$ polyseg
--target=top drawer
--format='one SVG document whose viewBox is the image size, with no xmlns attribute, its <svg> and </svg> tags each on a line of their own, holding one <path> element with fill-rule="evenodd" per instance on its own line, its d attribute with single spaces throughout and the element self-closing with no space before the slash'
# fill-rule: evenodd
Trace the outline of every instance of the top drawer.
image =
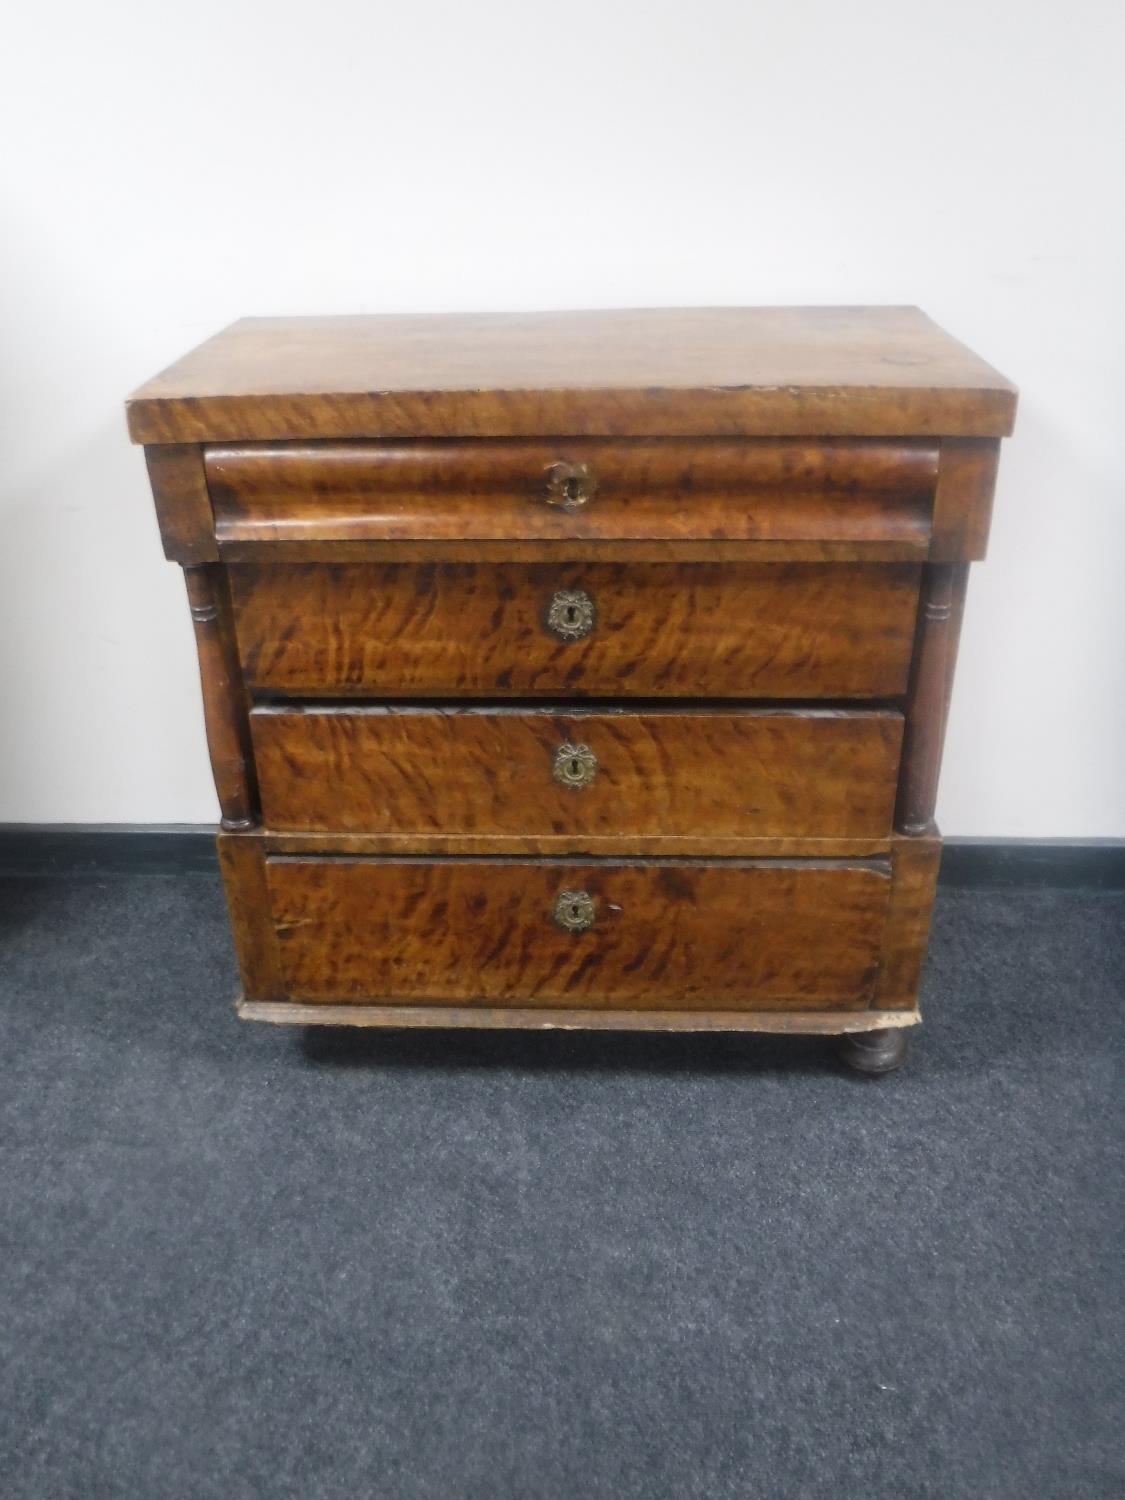
<svg viewBox="0 0 1125 1500">
<path fill-rule="evenodd" d="M 926 556 L 938 459 L 936 444 L 918 441 L 670 440 L 549 439 L 541 440 L 247 444 L 206 449 L 206 470 L 220 548 L 232 558 L 263 543 L 281 543 L 304 556 L 332 556 L 340 546 L 383 544 L 400 559 L 412 543 L 450 556 L 467 546 L 478 559 L 490 544 L 659 544 L 661 560 L 686 560 L 705 550 L 709 556 L 805 559 L 908 561 Z"/>
</svg>

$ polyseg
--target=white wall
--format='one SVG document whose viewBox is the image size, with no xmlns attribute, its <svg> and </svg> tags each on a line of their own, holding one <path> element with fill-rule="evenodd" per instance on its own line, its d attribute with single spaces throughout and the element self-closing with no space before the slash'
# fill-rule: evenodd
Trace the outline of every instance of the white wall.
<svg viewBox="0 0 1125 1500">
<path fill-rule="evenodd" d="M 990 560 L 974 572 L 939 813 L 947 833 L 991 835 L 1125 835 L 1125 536 L 1122 419 L 1125 412 L 1124 9 L 1117 0 L 951 0 L 925 7 L 896 0 L 700 0 L 694 4 L 513 0 L 387 4 L 382 0 L 199 0 L 191 6 L 65 3 L 22 7 L 7 19 L 0 85 L 4 227 L 0 364 L 0 821 L 208 821 L 217 816 L 203 740 L 193 648 L 178 570 L 162 560 L 140 452 L 128 445 L 120 403 L 133 386 L 239 314 L 694 304 L 915 302 L 1022 386 L 1017 436 L 1005 449 Z"/>
</svg>

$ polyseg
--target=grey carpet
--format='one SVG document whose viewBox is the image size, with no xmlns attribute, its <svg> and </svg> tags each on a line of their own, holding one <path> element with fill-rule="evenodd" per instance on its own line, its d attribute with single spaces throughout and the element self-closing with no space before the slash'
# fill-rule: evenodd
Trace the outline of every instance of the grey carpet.
<svg viewBox="0 0 1125 1500">
<path fill-rule="evenodd" d="M 744 1038 L 310 1032 L 238 1024 L 230 1009 L 235 980 L 220 893 L 210 875 L 11 880 L 1 884 L 0 1493 L 15 1500 L 227 1500 L 373 1496 L 381 1500 L 633 1500 L 819 1497 L 1064 1500 L 1125 1495 L 1122 1419 L 1121 1092 L 1125 898 L 1072 892 L 943 892 L 927 977 L 928 1025 L 905 1072 L 875 1083 L 838 1072 L 826 1043 Z"/>
</svg>

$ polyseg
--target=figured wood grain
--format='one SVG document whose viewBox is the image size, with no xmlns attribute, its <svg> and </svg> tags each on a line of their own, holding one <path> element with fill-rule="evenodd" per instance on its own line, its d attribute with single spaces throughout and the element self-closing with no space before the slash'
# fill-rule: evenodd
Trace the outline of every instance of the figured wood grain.
<svg viewBox="0 0 1125 1500">
<path fill-rule="evenodd" d="M 186 565 L 219 560 L 214 518 L 205 475 L 202 449 L 197 445 L 183 444 L 147 447 L 145 451 L 146 464 L 165 555 L 169 559 Z"/>
<path fill-rule="evenodd" d="M 600 1007 L 753 1009 L 867 1007 L 872 993 L 890 891 L 889 870 L 881 864 L 608 862 L 471 860 L 322 860 L 268 858 L 267 874 L 287 996 L 296 1000 Z M 584 932 L 567 931 L 554 918 L 556 900 L 565 891 L 588 893 L 596 907 L 595 925 Z"/>
<path fill-rule="evenodd" d="M 247 319 L 234 324 L 139 389 L 127 404 L 133 441 L 161 443 L 384 437 L 487 437 L 559 435 L 654 436 L 1002 436 L 1011 430 L 1016 394 L 1010 383 L 914 308 L 732 308 L 415 316 Z"/>
<path fill-rule="evenodd" d="M 963 564 L 934 564 L 924 570 L 911 677 L 905 707 L 906 717 L 896 823 L 899 832 L 913 835 L 927 832 L 934 816 L 948 713 L 967 588 L 968 566 Z"/>
<path fill-rule="evenodd" d="M 271 832 L 304 830 L 439 836 L 505 835 L 526 838 L 566 834 L 637 841 L 637 853 L 651 840 L 781 837 L 878 838 L 890 834 L 903 721 L 897 712 L 787 711 L 601 711 L 263 707 L 253 710 L 251 722 L 264 822 Z M 596 760 L 589 785 L 560 785 L 555 764 L 567 747 L 580 747 Z"/>
<path fill-rule="evenodd" d="M 827 546 L 872 544 L 921 557 L 929 547 L 931 502 L 939 463 L 937 444 L 856 442 L 613 441 L 590 439 L 542 441 L 242 445 L 207 449 L 206 465 L 220 542 L 464 542 L 517 540 L 606 542 L 673 541 L 812 543 Z M 563 466 L 581 474 L 587 495 L 571 506 L 557 503 L 548 478 Z"/>
<path fill-rule="evenodd" d="M 236 1008 L 241 1019 L 281 1024 L 398 1028 L 562 1030 L 618 1030 L 625 1031 L 765 1033 L 797 1035 L 826 1035 L 915 1026 L 921 1020 L 917 1010 L 741 1011 L 719 1010 L 682 1011 L 511 1007 L 499 1008 L 407 1005 L 271 1003 L 239 999 Z"/>
<path fill-rule="evenodd" d="M 898 1012 L 917 1007 L 924 958 L 926 952 L 941 856 L 941 842 L 933 825 L 925 833 L 912 837 L 895 837 L 892 846 L 892 892 L 875 995 L 875 1007 Z"/>
<path fill-rule="evenodd" d="M 266 850 L 272 854 L 433 855 L 631 856 L 640 853 L 652 857 L 708 856 L 719 857 L 866 859 L 890 853 L 891 835 L 876 838 L 834 837 L 673 836 L 663 835 L 638 839 L 636 835 L 526 834 L 511 835 L 324 833 L 304 830 L 298 833 L 275 832 L 263 829 Z"/>
<path fill-rule="evenodd" d="M 927 539 L 849 541 L 836 540 L 770 539 L 704 541 L 668 538 L 655 540 L 571 541 L 562 544 L 557 540 L 390 541 L 326 540 L 225 541 L 219 553 L 226 563 L 304 562 L 367 563 L 557 563 L 563 556 L 567 562 L 682 563 L 912 562 L 920 565 L 928 555 Z"/>
<path fill-rule="evenodd" d="M 635 565 L 557 563 L 496 565 L 238 564 L 229 569 L 246 679 L 257 689 L 297 695 L 440 696 L 636 696 L 861 698 L 896 695 L 906 686 L 915 621 L 919 569 L 911 565 Z M 559 590 L 583 590 L 595 603 L 597 623 L 584 640 L 559 640 L 544 623 L 553 596 Z"/>
<path fill-rule="evenodd" d="M 257 820 L 257 793 L 247 719 L 247 706 L 230 618 L 231 608 L 226 577 L 222 568 L 214 564 L 199 564 L 183 568 L 196 641 L 202 689 L 205 726 L 214 780 L 222 817 L 221 826 L 227 830 L 251 828 Z"/>
<path fill-rule="evenodd" d="M 933 530 L 929 556 L 932 562 L 965 562 L 982 560 L 986 554 L 999 458 L 999 442 L 994 439 L 946 439 L 941 443 L 937 487 L 933 509 Z"/>
</svg>

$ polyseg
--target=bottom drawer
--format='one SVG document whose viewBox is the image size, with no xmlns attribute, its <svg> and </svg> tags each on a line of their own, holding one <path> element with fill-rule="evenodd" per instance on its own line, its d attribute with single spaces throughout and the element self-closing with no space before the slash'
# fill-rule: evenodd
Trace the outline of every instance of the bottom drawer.
<svg viewBox="0 0 1125 1500">
<path fill-rule="evenodd" d="M 285 994 L 292 1000 L 497 1006 L 717 1009 L 862 1008 L 871 1002 L 891 889 L 888 861 L 613 861 L 480 859 L 374 859 L 274 857 L 265 864 Z"/>
</svg>

